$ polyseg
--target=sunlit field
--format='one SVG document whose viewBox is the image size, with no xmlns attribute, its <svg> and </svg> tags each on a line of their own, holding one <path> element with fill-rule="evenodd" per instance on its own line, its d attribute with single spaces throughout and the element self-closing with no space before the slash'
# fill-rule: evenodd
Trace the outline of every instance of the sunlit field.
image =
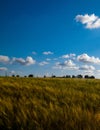
<svg viewBox="0 0 100 130">
<path fill-rule="evenodd" d="M 0 130 L 100 130 L 100 80 L 94 79 L 74 79 L 68 78 L 70 79 L 64 78 L 30 78 L 8 77 L 1 77 L 0 80 Z"/>
</svg>

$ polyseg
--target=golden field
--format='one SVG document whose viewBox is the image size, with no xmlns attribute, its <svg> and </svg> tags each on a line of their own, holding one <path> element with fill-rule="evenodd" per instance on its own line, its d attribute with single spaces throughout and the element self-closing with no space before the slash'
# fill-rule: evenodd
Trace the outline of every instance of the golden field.
<svg viewBox="0 0 100 130">
<path fill-rule="evenodd" d="M 0 77 L 0 130 L 100 130 L 100 80 L 98 79 L 74 79 L 68 78 L 70 79 L 64 78 L 30 78 L 10 77 Z"/>
</svg>

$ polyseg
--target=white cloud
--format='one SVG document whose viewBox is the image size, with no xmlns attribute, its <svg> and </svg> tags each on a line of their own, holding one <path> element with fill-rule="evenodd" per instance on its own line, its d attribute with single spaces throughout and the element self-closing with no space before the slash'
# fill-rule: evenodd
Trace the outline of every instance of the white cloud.
<svg viewBox="0 0 100 130">
<path fill-rule="evenodd" d="M 64 64 L 66 66 L 71 67 L 75 66 L 75 65 L 72 60 L 67 60 L 69 61 L 65 61 Z"/>
<path fill-rule="evenodd" d="M 68 54 L 64 55 L 63 54 L 62 58 L 67 58 L 65 59 L 69 58 L 69 55 Z"/>
<path fill-rule="evenodd" d="M 77 55 L 73 53 L 72 54 L 71 52 L 70 57 L 75 57 Z"/>
<path fill-rule="evenodd" d="M 100 73 L 100 70 L 97 70 L 98 73 Z"/>
<path fill-rule="evenodd" d="M 5 67 L 0 67 L 0 71 L 6 71 L 9 70 Z"/>
<path fill-rule="evenodd" d="M 71 58 L 72 58 L 76 56 L 76 54 L 67 54 L 65 55 L 64 55 L 60 58 L 66 58 L 64 59 Z"/>
<path fill-rule="evenodd" d="M 95 73 L 95 74 L 100 80 L 100 70 L 96 70 Z"/>
<path fill-rule="evenodd" d="M 85 24 L 85 28 L 90 29 L 100 28 L 100 18 L 94 14 L 89 15 L 87 14 L 83 15 L 77 15 L 75 18 L 75 20 L 78 22 L 82 22 L 80 23 Z"/>
<path fill-rule="evenodd" d="M 19 63 L 23 65 L 25 64 L 25 60 L 22 58 L 15 58 L 14 56 L 13 61 L 14 62 L 15 62 Z"/>
<path fill-rule="evenodd" d="M 38 64 L 41 66 L 43 66 L 49 64 L 48 62 L 44 61 L 43 61 Z"/>
<path fill-rule="evenodd" d="M 26 63 L 24 64 L 29 65 L 35 64 L 36 61 L 31 57 L 29 55 L 26 59 Z"/>
<path fill-rule="evenodd" d="M 95 67 L 91 65 L 90 66 L 88 65 L 84 65 L 80 67 L 79 66 L 79 70 L 92 71 L 96 70 L 95 69 Z"/>
<path fill-rule="evenodd" d="M 22 65 L 27 65 L 28 66 L 34 64 L 35 64 L 36 61 L 31 57 L 29 56 L 28 55 L 26 59 L 20 58 L 15 58 L 14 56 L 13 61 L 14 62 L 16 62 Z"/>
<path fill-rule="evenodd" d="M 6 63 L 10 61 L 10 60 L 8 56 L 0 55 L 0 62 L 2 63 Z"/>
<path fill-rule="evenodd" d="M 71 69 L 75 70 L 79 68 L 77 67 L 76 66 L 75 62 L 74 64 L 72 60 L 69 60 L 62 63 L 58 62 L 57 62 L 53 68 L 56 69 Z"/>
<path fill-rule="evenodd" d="M 45 59 L 48 61 L 51 61 L 51 59 L 49 58 Z"/>
<path fill-rule="evenodd" d="M 89 71 L 84 71 L 82 75 L 90 75 L 88 76 L 94 75 L 94 71 L 89 70 L 91 71 L 87 70 Z"/>
<path fill-rule="evenodd" d="M 49 51 L 45 52 L 42 53 L 45 55 L 49 55 L 54 53 L 50 51 Z"/>
<path fill-rule="evenodd" d="M 77 60 L 82 62 L 85 63 L 89 63 L 100 64 L 100 59 L 98 57 L 96 58 L 93 56 L 91 56 L 91 57 L 84 53 L 84 54 L 78 56 L 77 59 Z"/>
</svg>

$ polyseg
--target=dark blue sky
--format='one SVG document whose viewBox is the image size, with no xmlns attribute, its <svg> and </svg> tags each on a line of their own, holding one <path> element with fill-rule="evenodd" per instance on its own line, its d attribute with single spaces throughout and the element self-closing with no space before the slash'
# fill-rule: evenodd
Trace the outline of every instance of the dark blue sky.
<svg viewBox="0 0 100 130">
<path fill-rule="evenodd" d="M 100 29 L 99 24 L 100 10 L 99 6 L 100 2 L 99 0 L 89 0 L 85 1 L 81 0 L 28 0 L 1 0 L 0 3 L 0 55 L 9 57 L 9 63 L 4 63 L 0 62 L 0 67 L 4 67 L 7 68 L 7 71 L 20 72 L 24 74 L 27 74 L 31 72 L 37 75 L 43 75 L 49 73 L 53 73 L 61 75 L 67 73 L 80 73 L 78 68 L 78 71 L 74 70 L 69 71 L 68 65 L 65 71 L 61 70 L 54 69 L 57 62 L 63 62 L 71 60 L 78 66 L 82 64 L 76 60 L 66 59 L 60 58 L 64 55 L 76 54 L 76 59 L 79 55 L 86 54 L 90 57 L 94 56 L 94 58 L 100 57 L 99 53 L 100 51 Z M 91 19 L 94 20 L 98 16 L 97 26 L 91 25 L 91 28 L 87 27 L 90 23 L 89 21 Z M 27 57 L 30 57 L 36 61 L 32 64 L 30 66 L 25 64 L 27 61 Z M 82 15 L 79 19 L 75 19 L 77 15 Z M 43 54 L 43 52 L 50 52 L 54 54 Z M 99 72 L 99 65 L 96 64 L 95 68 L 96 66 Z M 83 23 L 84 19 L 88 20 L 85 24 Z M 87 65 L 89 68 L 90 64 L 88 66 L 87 63 L 83 63 L 83 65 Z M 21 58 L 25 61 L 19 61 L 19 58 Z M 49 61 L 46 61 L 46 58 L 49 58 Z M 43 65 L 39 64 L 44 61 Z M 56 58 L 57 61 L 52 60 Z M 95 18 L 93 19 L 93 13 Z M 36 54 L 31 53 L 35 52 Z M 86 16 L 88 13 L 88 17 Z"/>
</svg>

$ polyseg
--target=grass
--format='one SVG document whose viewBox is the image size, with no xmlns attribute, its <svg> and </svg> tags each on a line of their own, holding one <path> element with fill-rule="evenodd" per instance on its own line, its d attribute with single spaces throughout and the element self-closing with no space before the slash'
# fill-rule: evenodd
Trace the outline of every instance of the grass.
<svg viewBox="0 0 100 130">
<path fill-rule="evenodd" d="M 100 80 L 94 79 L 77 79 L 55 78 L 31 78 L 1 77 L 0 80 L 0 130 L 100 130 Z"/>
</svg>

